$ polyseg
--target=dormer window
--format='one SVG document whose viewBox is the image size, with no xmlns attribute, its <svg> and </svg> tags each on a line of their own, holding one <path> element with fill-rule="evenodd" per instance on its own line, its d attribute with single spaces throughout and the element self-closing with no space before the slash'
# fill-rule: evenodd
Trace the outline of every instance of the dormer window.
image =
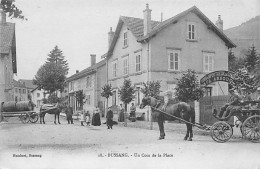
<svg viewBox="0 0 260 172">
<path fill-rule="evenodd" d="M 125 31 L 123 35 L 123 45 L 124 47 L 128 46 L 128 41 L 127 37 L 128 39 L 127 31 Z"/>
</svg>

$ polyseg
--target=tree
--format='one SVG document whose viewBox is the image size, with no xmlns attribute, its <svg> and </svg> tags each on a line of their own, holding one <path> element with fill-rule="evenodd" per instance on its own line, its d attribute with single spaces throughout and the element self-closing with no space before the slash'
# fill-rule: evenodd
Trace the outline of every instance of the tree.
<svg viewBox="0 0 260 172">
<path fill-rule="evenodd" d="M 61 91 L 64 89 L 64 84 L 66 77 L 66 72 L 60 64 L 50 63 L 46 63 L 40 67 L 36 74 L 34 79 L 33 80 L 33 84 L 37 85 L 40 88 L 45 90 L 49 93 L 51 94 L 58 90 Z"/>
<path fill-rule="evenodd" d="M 111 84 L 105 84 L 102 88 L 101 96 L 105 98 L 106 98 L 107 102 L 105 103 L 107 103 L 106 107 L 106 111 L 105 114 L 106 114 L 108 106 L 108 101 L 109 97 L 113 95 L 112 91 L 112 87 Z"/>
<path fill-rule="evenodd" d="M 123 83 L 123 85 L 119 90 L 120 99 L 125 105 L 125 109 L 127 109 L 127 104 L 129 104 L 134 98 L 135 90 L 133 86 L 131 84 L 131 80 L 129 79 L 127 80 L 126 78 Z"/>
<path fill-rule="evenodd" d="M 161 85 L 160 86 L 160 81 L 147 81 L 149 82 L 143 83 L 144 88 L 141 89 L 141 91 L 144 95 L 145 97 L 152 96 L 150 97 L 158 98 L 160 93 L 160 89 Z"/>
<path fill-rule="evenodd" d="M 244 59 L 240 58 L 237 58 L 231 50 L 230 50 L 228 54 L 228 70 L 231 71 L 235 72 L 236 71 L 240 68 L 244 66 Z"/>
<path fill-rule="evenodd" d="M 259 54 L 257 54 L 257 50 L 256 50 L 254 45 L 251 45 L 253 46 L 249 48 L 245 58 L 245 66 L 247 69 L 249 73 L 254 73 L 256 69 L 256 65 L 260 58 L 259 59 Z"/>
<path fill-rule="evenodd" d="M 124 80 L 123 85 L 119 90 L 120 100 L 124 103 L 125 107 L 125 111 L 127 108 L 127 104 L 128 104 L 133 100 L 135 96 L 134 97 L 135 92 L 134 88 L 131 84 L 131 80 L 129 79 L 130 80 L 126 80 L 128 79 Z M 127 126 L 127 122 L 126 115 L 124 115 L 125 117 L 124 116 L 125 122 L 125 126 Z"/>
<path fill-rule="evenodd" d="M 86 102 L 86 97 L 83 91 L 84 90 L 80 90 L 78 91 L 77 91 L 75 96 L 78 103 L 80 107 L 79 110 L 82 110 L 83 108 L 83 106 Z"/>
<path fill-rule="evenodd" d="M 49 58 L 47 58 L 47 63 L 51 62 L 52 63 L 59 64 L 63 67 L 66 72 L 66 76 L 67 74 L 69 69 L 68 64 L 66 59 L 65 61 L 65 56 L 64 56 L 62 51 L 59 49 L 57 45 L 56 45 L 52 51 L 48 54 Z"/>
<path fill-rule="evenodd" d="M 233 79 L 230 84 L 231 86 L 231 88 L 235 88 L 237 90 L 241 93 L 243 89 L 244 94 L 246 94 L 247 95 L 255 92 L 257 87 L 257 83 L 254 75 L 250 74 L 249 74 L 248 70 L 244 67 L 237 70 L 234 74 Z"/>
<path fill-rule="evenodd" d="M 8 14 L 8 17 L 20 19 L 25 20 L 23 19 L 28 20 L 22 15 L 22 11 L 17 7 L 16 6 L 14 3 L 15 3 L 15 0 L 1 0 L 1 2 L 0 11 L 2 8 L 4 12 Z"/>
<path fill-rule="evenodd" d="M 197 78 L 196 74 L 194 70 L 188 69 L 182 76 L 178 81 L 176 88 L 175 87 L 176 92 L 176 96 L 179 101 L 190 102 L 196 100 L 198 101 L 204 95 L 204 91 L 203 87 L 199 85 L 199 82 Z"/>
</svg>

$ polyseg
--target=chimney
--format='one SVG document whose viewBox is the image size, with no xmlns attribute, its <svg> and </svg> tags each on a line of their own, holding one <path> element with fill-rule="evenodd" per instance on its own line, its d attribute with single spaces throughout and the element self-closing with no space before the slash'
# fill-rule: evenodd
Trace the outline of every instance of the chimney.
<svg viewBox="0 0 260 172">
<path fill-rule="evenodd" d="M 0 24 L 5 24 L 6 22 L 6 15 L 2 8 L 0 6 Z"/>
<path fill-rule="evenodd" d="M 221 30 L 223 33 L 223 20 L 221 20 L 221 15 L 218 15 L 218 20 L 216 21 L 216 25 L 220 31 Z"/>
<path fill-rule="evenodd" d="M 112 27 L 110 27 L 110 31 L 108 33 L 108 48 L 109 48 L 112 42 L 115 32 L 112 31 Z"/>
<path fill-rule="evenodd" d="M 89 55 L 91 56 L 91 66 L 95 65 L 96 63 L 96 55 L 94 54 Z"/>
<path fill-rule="evenodd" d="M 161 22 L 163 22 L 163 13 L 161 11 Z"/>
<path fill-rule="evenodd" d="M 76 70 L 76 74 L 79 73 L 79 70 Z"/>
<path fill-rule="evenodd" d="M 144 21 L 143 19 L 144 24 L 143 22 L 144 26 L 144 36 L 148 34 L 151 30 L 151 11 L 153 10 L 149 9 L 149 4 L 146 4 L 146 8 L 143 12 L 144 16 Z"/>
</svg>

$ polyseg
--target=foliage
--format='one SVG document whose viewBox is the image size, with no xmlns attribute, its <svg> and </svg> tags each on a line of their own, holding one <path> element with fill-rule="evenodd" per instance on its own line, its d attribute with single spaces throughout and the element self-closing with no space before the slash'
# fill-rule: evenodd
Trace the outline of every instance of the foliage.
<svg viewBox="0 0 260 172">
<path fill-rule="evenodd" d="M 86 102 L 86 97 L 83 91 L 84 90 L 81 90 L 77 91 L 75 96 L 77 101 L 79 103 L 81 110 L 83 107 L 83 106 Z"/>
<path fill-rule="evenodd" d="M 112 92 L 112 88 L 111 84 L 105 84 L 102 88 L 101 96 L 106 98 L 107 99 L 114 94 Z"/>
<path fill-rule="evenodd" d="M 190 101 L 199 100 L 204 95 L 204 91 L 203 87 L 200 86 L 196 74 L 194 70 L 188 69 L 178 81 L 176 88 L 176 96 L 179 101 L 190 102 Z"/>
<path fill-rule="evenodd" d="M 49 92 L 47 93 L 52 93 L 57 90 L 62 91 L 64 87 L 64 83 L 66 78 L 66 72 L 60 64 L 50 63 L 45 63 L 45 64 L 41 66 L 37 72 L 34 79 L 33 80 L 33 84 L 34 84 L 47 91 Z"/>
<path fill-rule="evenodd" d="M 47 102 L 48 102 L 46 98 L 43 98 L 42 101 L 43 104 L 47 104 Z"/>
<path fill-rule="evenodd" d="M 52 51 L 48 54 L 49 58 L 47 58 L 47 63 L 51 62 L 52 63 L 58 64 L 62 66 L 66 72 L 66 76 L 68 73 L 69 68 L 68 66 L 67 59 L 66 61 L 62 51 L 59 49 L 57 45 L 56 45 Z"/>
<path fill-rule="evenodd" d="M 160 82 L 162 81 L 148 81 L 145 83 L 143 83 L 144 88 L 141 88 L 141 92 L 143 93 L 145 97 L 151 96 L 152 97 L 158 98 L 158 97 L 160 93 L 160 86 L 161 88 Z"/>
<path fill-rule="evenodd" d="M 244 67 L 237 70 L 234 74 L 233 79 L 230 84 L 232 88 L 234 88 L 240 92 L 243 90 L 244 94 L 248 95 L 256 91 L 257 85 L 257 83 L 255 81 L 255 76 L 250 74 L 249 74 L 248 70 Z"/>
<path fill-rule="evenodd" d="M 244 59 L 240 58 L 237 58 L 231 50 L 230 50 L 228 54 L 228 70 L 231 71 L 236 71 L 240 68 L 244 66 Z"/>
<path fill-rule="evenodd" d="M 134 98 L 135 91 L 133 86 L 131 85 L 131 81 L 132 80 L 128 79 L 129 80 L 125 79 L 122 87 L 119 89 L 119 93 L 121 101 L 125 104 L 125 109 L 128 103 L 129 104 Z"/>
<path fill-rule="evenodd" d="M 47 103 L 53 104 L 61 101 L 61 99 L 54 93 L 53 93 L 49 95 L 47 99 Z"/>
<path fill-rule="evenodd" d="M 249 73 L 250 73 L 254 72 L 256 68 L 257 62 L 259 62 L 260 56 L 259 58 L 259 53 L 258 55 L 254 45 L 251 45 L 253 46 L 249 48 L 245 58 L 245 66 L 247 69 Z"/>
<path fill-rule="evenodd" d="M 8 17 L 20 19 L 25 20 L 23 19 L 28 20 L 22 15 L 22 11 L 16 7 L 15 3 L 14 5 L 15 1 L 16 0 L 1 0 L 1 4 L 0 9 L 2 8 L 4 12 L 8 14 Z"/>
</svg>

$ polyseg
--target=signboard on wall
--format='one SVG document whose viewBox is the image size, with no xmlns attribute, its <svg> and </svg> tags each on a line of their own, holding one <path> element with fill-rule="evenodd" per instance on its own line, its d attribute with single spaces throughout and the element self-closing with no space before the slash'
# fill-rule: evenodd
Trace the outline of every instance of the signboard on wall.
<svg viewBox="0 0 260 172">
<path fill-rule="evenodd" d="M 225 82 L 230 83 L 233 81 L 234 76 L 234 72 L 226 71 L 222 70 L 220 71 L 215 71 L 210 73 L 206 75 L 202 78 L 200 80 L 200 84 L 203 85 L 208 85 L 214 82 L 221 81 Z"/>
</svg>

